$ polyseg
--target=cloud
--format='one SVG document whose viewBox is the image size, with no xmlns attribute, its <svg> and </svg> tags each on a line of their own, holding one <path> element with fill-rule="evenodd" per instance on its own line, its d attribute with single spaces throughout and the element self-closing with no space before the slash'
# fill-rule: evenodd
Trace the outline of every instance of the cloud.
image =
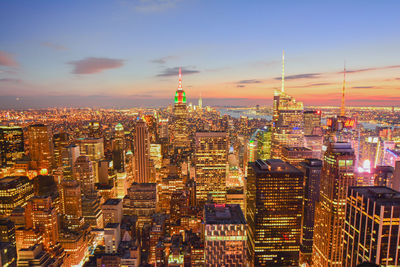
<svg viewBox="0 0 400 267">
<path fill-rule="evenodd" d="M 237 82 L 237 84 L 252 84 L 261 83 L 261 81 L 259 80 L 254 79 L 250 79 L 248 80 L 242 80 Z"/>
<path fill-rule="evenodd" d="M 377 88 L 374 86 L 354 86 L 350 88 L 354 89 L 368 89 Z"/>
<path fill-rule="evenodd" d="M 371 71 L 379 70 L 392 69 L 400 68 L 400 65 L 389 65 L 391 66 L 375 67 L 359 69 L 350 70 L 346 70 L 346 73 L 357 73 Z M 337 73 L 342 73 L 345 71 L 341 71 Z"/>
<path fill-rule="evenodd" d="M 20 83 L 21 81 L 20 79 L 8 78 L 0 78 L 0 82 L 13 83 Z"/>
<path fill-rule="evenodd" d="M 47 42 L 42 42 L 41 45 L 46 47 L 54 49 L 59 51 L 68 50 L 68 48 L 62 45 L 56 44 L 57 43 Z"/>
<path fill-rule="evenodd" d="M 73 74 L 92 74 L 101 72 L 108 69 L 113 69 L 122 67 L 124 64 L 124 60 L 119 59 L 103 58 L 90 57 L 81 60 L 68 62 L 68 64 L 74 65 L 74 69 L 72 71 Z"/>
<path fill-rule="evenodd" d="M 162 72 L 157 75 L 157 77 L 162 77 L 177 76 L 179 72 L 179 67 L 175 67 L 171 68 L 167 68 L 162 71 Z M 185 67 L 182 67 L 182 74 L 185 75 L 195 74 L 201 72 L 199 71 L 194 69 L 190 69 Z"/>
<path fill-rule="evenodd" d="M 246 87 L 246 86 L 242 84 L 237 84 L 239 85 L 235 86 L 241 88 Z"/>
<path fill-rule="evenodd" d="M 140 12 L 145 13 L 162 12 L 175 7 L 180 0 L 137 0 L 133 2 L 134 6 L 134 10 Z"/>
<path fill-rule="evenodd" d="M 321 75 L 321 73 L 308 73 L 304 74 L 301 74 L 285 76 L 285 80 L 289 80 L 304 79 L 310 79 L 319 78 Z M 273 79 L 277 80 L 281 80 L 281 77 L 276 77 Z"/>
<path fill-rule="evenodd" d="M 164 56 L 166 57 L 157 58 L 159 59 L 154 59 L 150 61 L 151 63 L 160 64 L 165 64 L 167 61 L 178 58 L 175 56 Z"/>
<path fill-rule="evenodd" d="M 12 55 L 3 51 L 0 51 L 0 64 L 1 66 L 12 67 L 18 67 L 18 64 L 14 59 Z"/>
</svg>

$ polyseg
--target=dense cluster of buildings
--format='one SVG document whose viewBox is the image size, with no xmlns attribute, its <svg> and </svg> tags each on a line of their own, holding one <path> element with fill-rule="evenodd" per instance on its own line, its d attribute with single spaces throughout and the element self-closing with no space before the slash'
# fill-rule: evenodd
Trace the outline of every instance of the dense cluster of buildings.
<svg viewBox="0 0 400 267">
<path fill-rule="evenodd" d="M 398 266 L 400 257 L 400 129 L 393 127 L 364 128 L 353 115 L 347 116 L 344 100 L 339 114 L 324 114 L 319 110 L 305 110 L 303 104 L 285 92 L 283 73 L 281 90 L 274 91 L 272 120 L 223 116 L 214 108 L 204 107 L 200 98 L 198 105 L 188 105 L 180 74 L 173 105 L 162 109 L 139 109 L 122 111 L 58 109 L 51 111 L 5 111 L 1 113 L 0 140 L 0 260 L 2 266 L 221 266 L 356 266 L 364 262 L 380 265 Z"/>
</svg>

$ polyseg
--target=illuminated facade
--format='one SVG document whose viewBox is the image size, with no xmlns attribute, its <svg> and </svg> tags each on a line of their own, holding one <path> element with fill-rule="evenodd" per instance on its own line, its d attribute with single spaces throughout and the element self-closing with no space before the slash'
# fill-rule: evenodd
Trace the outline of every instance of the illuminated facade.
<svg viewBox="0 0 400 267">
<path fill-rule="evenodd" d="M 82 227 L 84 221 L 82 211 L 82 207 L 81 190 L 79 182 L 75 180 L 63 180 L 61 193 L 62 197 L 62 208 L 64 219 L 64 226 L 71 230 L 76 230 Z"/>
<path fill-rule="evenodd" d="M 246 241 L 247 237 L 246 232 L 246 221 L 239 205 L 209 204 L 204 206 L 204 215 L 205 221 L 204 232 L 205 246 L 204 244 L 205 262 L 204 266 L 229 266 L 242 267 L 246 266 Z"/>
<path fill-rule="evenodd" d="M 79 156 L 76 160 L 74 164 L 74 170 L 73 172 L 75 180 L 76 180 L 80 183 L 81 189 L 82 194 L 86 196 L 91 196 L 95 194 L 94 183 L 95 185 L 94 176 L 94 172 L 92 164 L 88 156 Z"/>
<path fill-rule="evenodd" d="M 178 88 L 175 94 L 174 102 L 173 115 L 174 116 L 173 121 L 173 132 L 172 130 L 173 138 L 173 147 L 176 148 L 186 149 L 189 148 L 189 136 L 187 117 L 188 116 L 187 111 L 186 98 L 186 94 L 182 87 L 182 78 L 181 69 L 179 69 L 179 81 Z"/>
<path fill-rule="evenodd" d="M 340 266 L 348 267 L 355 266 L 366 261 L 374 263 L 380 266 L 398 266 L 399 262 L 400 245 L 399 241 L 400 229 L 400 193 L 389 188 L 385 187 L 351 187 L 349 191 L 346 208 L 346 216 L 343 231 L 344 235 L 343 248 L 343 262 Z"/>
<path fill-rule="evenodd" d="M 53 154 L 53 148 L 52 146 L 50 129 L 47 125 L 41 124 L 35 124 L 28 127 L 29 152 L 29 153 L 33 169 L 39 170 L 44 169 L 50 170 L 52 166 Z"/>
<path fill-rule="evenodd" d="M 391 188 L 393 188 L 393 184 L 394 168 L 391 166 L 376 166 L 373 173 L 374 177 L 374 185 L 377 186 L 383 186 Z"/>
<path fill-rule="evenodd" d="M 303 203 L 302 226 L 302 230 L 300 250 L 300 263 L 306 263 L 311 265 L 312 254 L 313 236 L 314 230 L 315 208 L 316 202 L 320 201 L 319 200 L 320 188 L 321 177 L 322 161 L 318 159 L 306 159 L 305 161 L 300 163 L 300 169 L 304 174 L 304 180 L 305 184 L 304 191 Z"/>
<path fill-rule="evenodd" d="M 151 219 L 152 215 L 156 212 L 157 194 L 157 188 L 155 183 L 133 183 L 129 189 L 127 195 L 123 200 L 123 214 L 132 216 L 133 215 L 137 216 L 138 222 L 138 227 L 142 227 L 146 223 L 151 223 Z"/>
<path fill-rule="evenodd" d="M 308 148 L 304 147 L 282 147 L 281 151 L 282 155 L 281 156 L 282 160 L 291 164 L 299 168 L 299 164 L 302 162 L 306 159 L 312 158 L 312 150 Z"/>
<path fill-rule="evenodd" d="M 300 237 L 301 233 L 301 222 L 303 198 L 303 173 L 298 169 L 293 166 L 278 159 L 265 160 L 267 161 L 259 160 L 253 163 L 249 163 L 249 168 L 246 186 L 246 220 L 248 224 L 248 257 L 252 266 L 298 266 L 299 262 Z"/>
<path fill-rule="evenodd" d="M 310 110 L 308 111 L 304 111 L 304 134 L 307 135 L 313 135 L 315 129 L 321 127 L 321 111 L 319 110 Z"/>
<path fill-rule="evenodd" d="M 146 183 L 150 182 L 151 175 L 150 162 L 150 148 L 148 128 L 144 120 L 138 120 L 136 123 L 136 130 L 134 146 L 135 150 L 135 164 L 136 168 L 135 175 L 135 181 L 139 183 Z"/>
<path fill-rule="evenodd" d="M 342 259 L 341 255 L 342 247 L 342 228 L 344 224 L 347 192 L 349 186 L 354 186 L 356 182 L 354 174 L 354 164 L 355 156 L 350 144 L 345 142 L 338 142 L 336 143 L 330 143 L 324 156 L 324 160 L 321 178 L 321 188 L 319 201 L 316 206 L 313 242 L 313 252 L 312 261 L 315 266 L 342 266 Z"/>
<path fill-rule="evenodd" d="M 5 177 L 0 180 L 0 217 L 4 217 L 9 216 L 16 207 L 21 206 L 25 206 L 29 200 L 33 197 L 34 193 L 34 189 L 33 184 L 26 176 L 8 176 L 10 177 Z"/>
<path fill-rule="evenodd" d="M 69 141 L 69 137 L 68 134 L 64 132 L 60 132 L 53 135 L 54 158 L 54 163 L 56 167 L 62 167 L 63 165 L 63 154 L 67 152 L 66 151 Z"/>
<path fill-rule="evenodd" d="M 284 82 L 284 53 L 282 56 L 282 85 L 281 90 L 275 90 L 273 101 L 273 123 L 272 146 L 272 158 L 280 158 L 282 147 L 300 147 L 304 146 L 304 119 L 303 114 L 304 110 L 303 103 L 295 100 L 295 98 L 285 93 Z"/>
<path fill-rule="evenodd" d="M 228 141 L 228 137 L 226 132 L 197 132 L 195 137 L 196 141 L 195 150 L 196 198 L 199 204 L 205 203 L 209 194 L 216 203 L 225 203 L 226 197 L 226 177 L 227 173 Z"/>
<path fill-rule="evenodd" d="M 118 172 L 124 172 L 125 170 L 125 144 L 124 129 L 122 125 L 123 124 L 118 123 L 115 127 L 115 134 L 114 138 L 112 142 L 112 151 L 113 165 L 114 169 Z"/>
<path fill-rule="evenodd" d="M 0 165 L 3 169 L 8 166 L 12 166 L 17 160 L 22 158 L 24 154 L 24 140 L 23 131 L 21 127 L 14 127 L 0 126 Z"/>
</svg>

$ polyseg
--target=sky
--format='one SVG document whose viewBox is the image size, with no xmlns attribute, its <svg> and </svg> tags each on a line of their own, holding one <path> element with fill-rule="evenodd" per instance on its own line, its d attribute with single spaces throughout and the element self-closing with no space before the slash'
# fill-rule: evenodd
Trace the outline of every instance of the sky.
<svg viewBox="0 0 400 267">
<path fill-rule="evenodd" d="M 285 50 L 285 91 L 306 105 L 340 105 L 344 64 L 346 68 L 346 103 L 350 106 L 399 106 L 400 99 L 400 0 L 375 1 L 369 0 L 343 1 L 339 0 L 315 1 L 283 0 L 279 1 L 199 0 L 110 0 L 83 1 L 2 0 L 0 4 L 0 108 L 81 107 L 107 107 L 124 108 L 171 104 L 178 85 L 178 68 L 182 68 L 184 89 L 189 101 L 196 103 L 201 94 L 205 105 L 229 106 L 270 105 L 272 101 L 273 91 L 281 87 L 282 51 Z"/>
</svg>

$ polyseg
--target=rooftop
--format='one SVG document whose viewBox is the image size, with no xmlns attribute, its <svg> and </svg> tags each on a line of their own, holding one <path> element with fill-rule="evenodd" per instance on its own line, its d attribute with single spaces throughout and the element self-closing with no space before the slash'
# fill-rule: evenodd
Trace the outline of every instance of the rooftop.
<svg viewBox="0 0 400 267">
<path fill-rule="evenodd" d="M 271 172 L 278 173 L 297 173 L 302 174 L 302 172 L 298 169 L 292 165 L 279 159 L 269 159 L 264 161 L 264 160 L 259 159 L 254 163 L 253 167 L 256 172 L 261 173 L 265 172 L 266 173 L 273 173 Z"/>
<path fill-rule="evenodd" d="M 117 205 L 123 200 L 121 199 L 115 198 L 111 198 L 107 200 L 106 201 L 103 205 Z"/>
<path fill-rule="evenodd" d="M 205 223 L 208 224 L 246 224 L 246 222 L 242 211 L 239 204 L 208 204 L 204 206 L 205 216 Z"/>
<path fill-rule="evenodd" d="M 385 205 L 385 204 L 390 205 L 400 205 L 400 192 L 394 190 L 390 188 L 382 186 L 367 186 L 365 187 L 351 187 L 350 189 L 355 191 L 359 194 L 362 195 L 367 198 L 371 199 L 380 204 Z"/>
</svg>

